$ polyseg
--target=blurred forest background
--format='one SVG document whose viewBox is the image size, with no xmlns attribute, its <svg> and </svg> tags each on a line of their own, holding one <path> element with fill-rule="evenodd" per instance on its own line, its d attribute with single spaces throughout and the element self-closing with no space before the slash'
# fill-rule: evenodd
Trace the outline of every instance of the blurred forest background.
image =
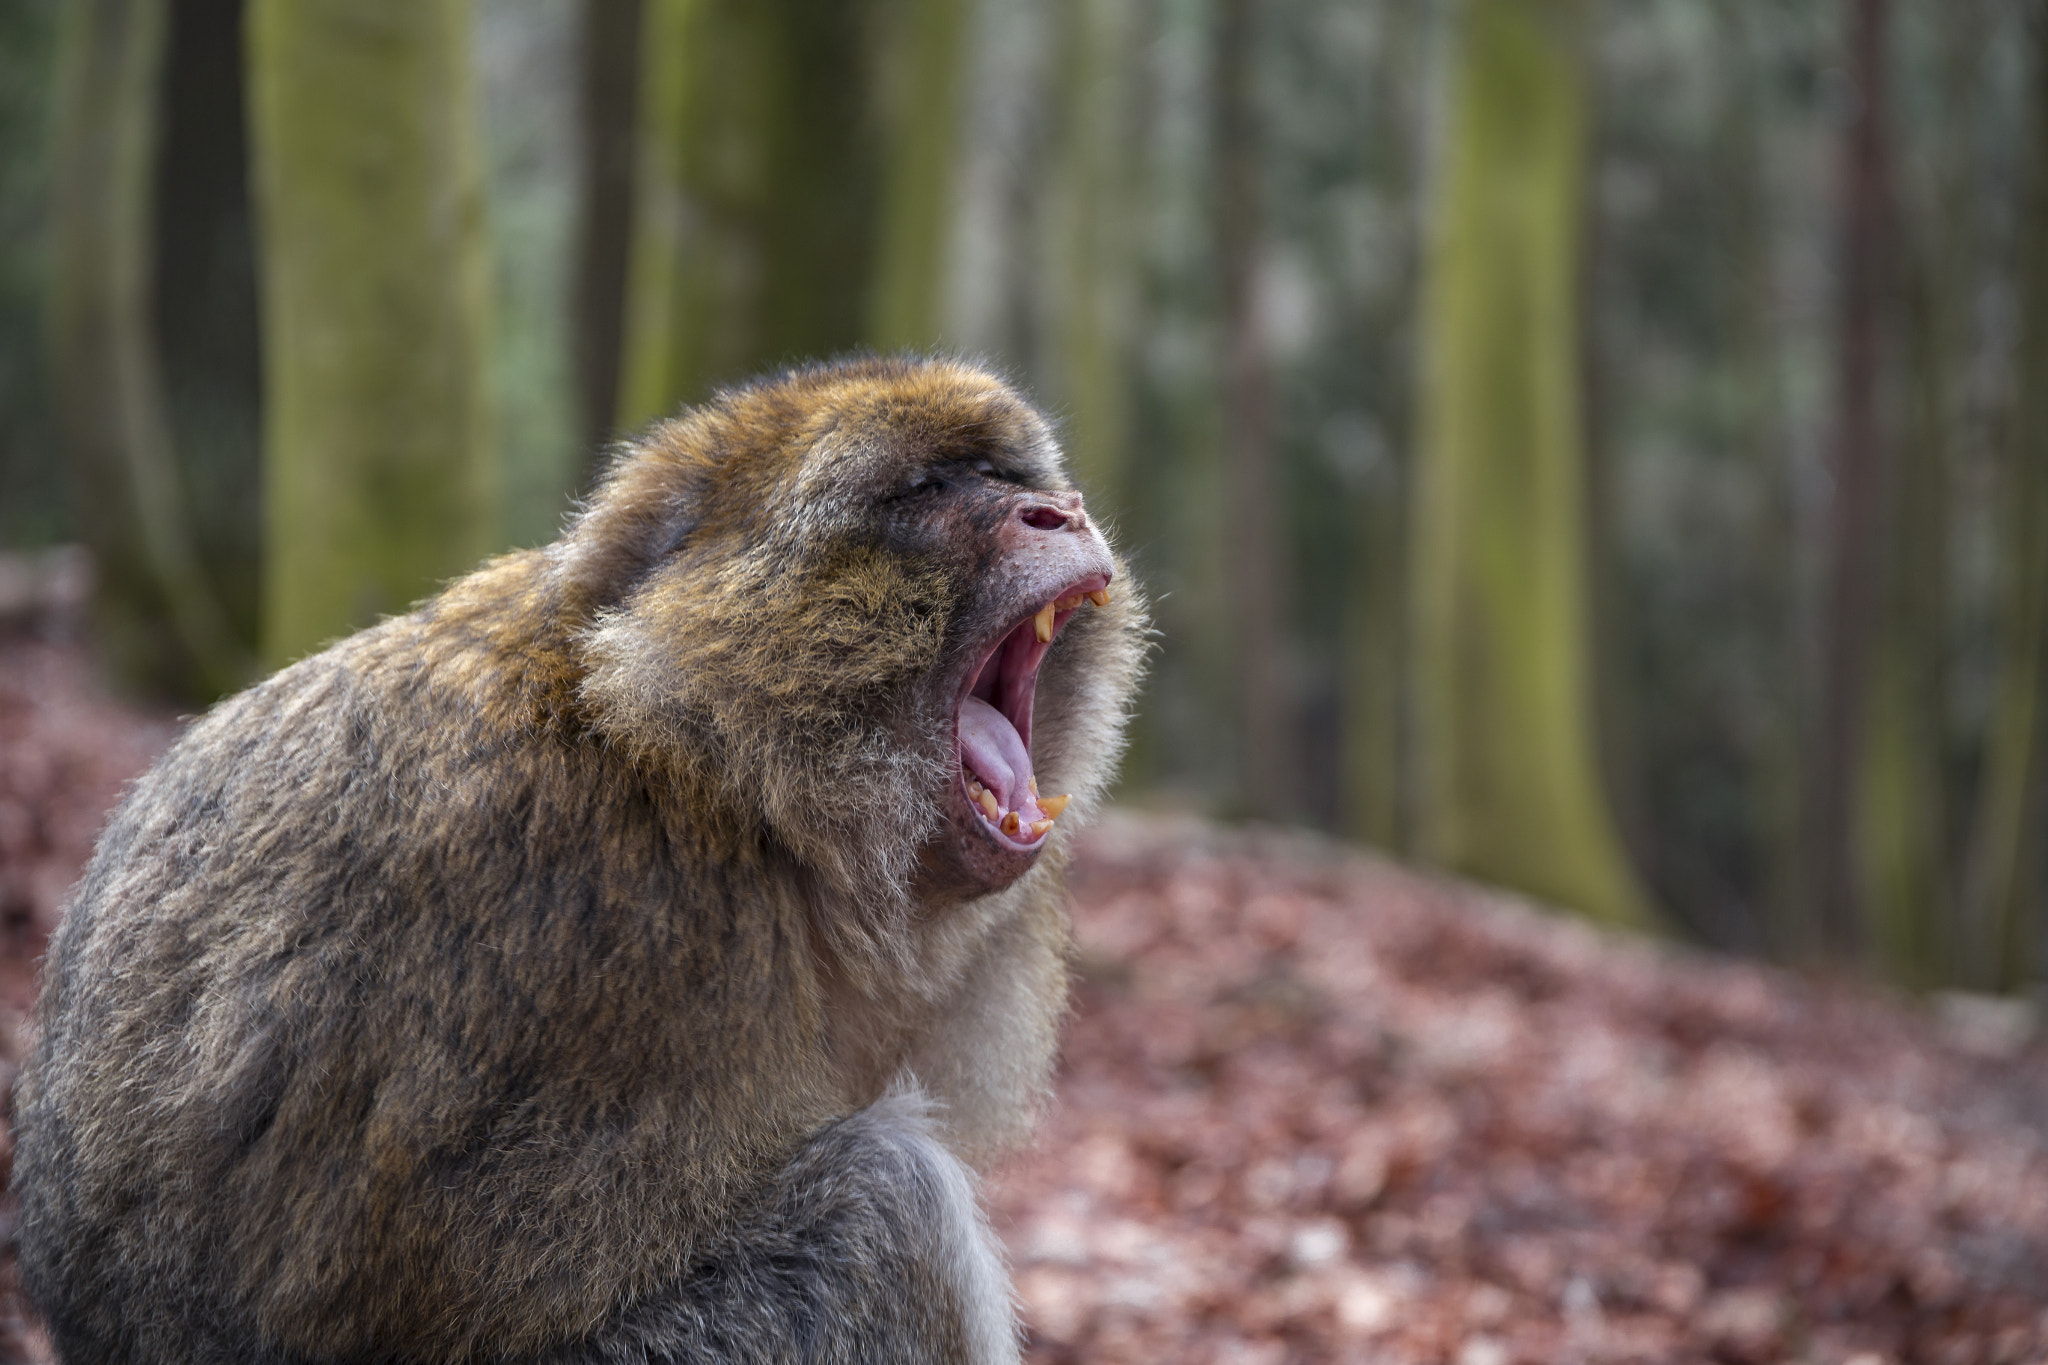
<svg viewBox="0 0 2048 1365">
<path fill-rule="evenodd" d="M 96 643 L 124 686 L 194 706 L 430 590 L 494 549 L 549 540 L 611 439 L 759 369 L 861 347 L 939 349 L 986 357 L 1032 390 L 1061 421 L 1073 466 L 1155 597 L 1160 642 L 1122 792 L 1133 802 L 1322 827 L 1589 913 L 1737 950 L 1875 971 L 1908 986 L 2023 992 L 2046 978 L 2042 642 L 2048 631 L 2048 2 L 2036 0 L 379 0 L 0 0 L 0 548 L 86 544 L 97 568 Z"/>
</svg>

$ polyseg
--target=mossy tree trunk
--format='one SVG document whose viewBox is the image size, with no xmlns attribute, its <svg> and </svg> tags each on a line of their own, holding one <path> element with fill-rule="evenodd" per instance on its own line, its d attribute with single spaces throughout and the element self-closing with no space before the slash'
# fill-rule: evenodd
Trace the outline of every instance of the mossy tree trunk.
<svg viewBox="0 0 2048 1365">
<path fill-rule="evenodd" d="M 1802 893 L 1800 713 L 1807 672 L 1802 666 L 1795 569 L 1795 509 L 1786 415 L 1786 346 L 1777 287 L 1766 120 L 1762 108 L 1770 74 L 1758 51 L 1759 23 L 1748 0 L 1718 0 L 1714 10 L 1717 64 L 1730 76 L 1711 144 L 1718 170 L 1716 180 L 1727 223 L 1724 254 L 1715 261 L 1721 327 L 1735 358 L 1733 371 L 1741 409 L 1735 433 L 1758 495 L 1751 532 L 1754 547 L 1739 577 L 1749 621 L 1743 642 L 1776 683 L 1760 696 L 1742 747 L 1749 829 L 1759 869 L 1755 917 L 1728 936 L 1730 941 L 1760 950 L 1774 946 L 1788 951 L 1813 938 L 1807 926 L 1811 909 Z"/>
<path fill-rule="evenodd" d="M 1057 363 L 1045 395 L 1064 412 L 1069 461 L 1097 514 L 1119 522 L 1130 506 L 1129 469 L 1132 324 L 1138 312 L 1127 227 L 1135 216 L 1131 200 L 1139 139 L 1131 73 L 1139 58 L 1134 43 L 1140 17 L 1132 0 L 1065 0 L 1054 8 L 1057 53 L 1049 102 L 1057 129 L 1046 237 L 1056 292 L 1048 334 Z"/>
<path fill-rule="evenodd" d="M 247 138 L 243 0 L 171 0 L 160 106 L 161 127 L 156 158 L 154 320 L 172 434 L 189 506 L 194 547 L 228 615 L 238 648 L 253 667 L 260 615 L 261 525 L 261 346 Z"/>
<path fill-rule="evenodd" d="M 2014 385 L 2016 401 L 2000 494 L 2005 513 L 1999 671 L 1987 743 L 1967 902 L 1974 943 L 1969 979 L 1981 986 L 2011 988 L 2042 979 L 2042 822 L 2044 818 L 2044 650 L 2048 650 L 2048 14 L 2034 12 L 2027 163 L 2019 225 L 2019 333 Z"/>
<path fill-rule="evenodd" d="M 1581 405 L 1580 280 L 1589 130 L 1584 62 L 1585 10 L 1580 0 L 1470 0 L 1457 20 L 1448 138 L 1424 289 L 1425 349 L 1414 521 L 1414 697 L 1420 851 L 1441 864 L 1622 925 L 1646 922 L 1647 906 L 1619 842 L 1598 776 L 1591 708 L 1592 665 L 1587 604 L 1587 477 Z"/>
<path fill-rule="evenodd" d="M 1807 795 L 1808 882 L 1819 939 L 1806 950 L 1829 955 L 1863 951 L 1863 915 L 1854 865 L 1855 797 L 1862 779 L 1874 602 L 1872 586 L 1879 567 L 1877 527 L 1882 470 L 1879 462 L 1878 381 L 1884 241 L 1889 189 L 1884 108 L 1887 16 L 1886 0 L 1848 0 L 1846 29 L 1850 108 L 1842 130 L 1840 219 L 1841 265 L 1831 498 L 1827 524 L 1827 578 L 1818 694 Z"/>
<path fill-rule="evenodd" d="M 164 0 L 73 0 L 65 12 L 61 34 L 48 320 L 59 427 L 74 482 L 77 522 L 97 561 L 100 639 L 117 674 L 136 686 L 203 700 L 243 680 L 249 657 L 200 560 L 178 463 L 155 328 L 158 123 L 170 10 Z"/>
<path fill-rule="evenodd" d="M 1263 225 L 1261 140 L 1254 81 L 1255 9 L 1250 0 L 1219 0 L 1212 69 L 1216 252 L 1221 298 L 1222 493 L 1222 556 L 1234 644 L 1231 657 L 1240 794 L 1248 814 L 1281 819 L 1295 810 L 1300 767 L 1293 749 L 1296 739 L 1284 654 L 1289 636 L 1280 526 L 1284 471 L 1275 453 L 1272 383 L 1260 330 L 1256 293 Z"/>
<path fill-rule="evenodd" d="M 1382 481 L 1388 486 L 1356 500 L 1359 533 L 1351 579 L 1352 593 L 1344 702 L 1344 812 L 1347 833 L 1391 852 L 1407 850 L 1404 718 L 1407 708 L 1403 680 L 1409 651 L 1406 570 L 1407 528 L 1396 470 Z"/>
<path fill-rule="evenodd" d="M 613 436 L 619 386 L 627 269 L 633 226 L 634 178 L 644 0 L 582 0 L 578 75 L 582 155 L 578 193 L 577 268 L 573 306 L 579 432 L 584 443 L 587 479 L 601 467 L 606 440 Z"/>
<path fill-rule="evenodd" d="M 867 10 L 832 0 L 646 0 L 633 237 L 618 425 L 631 428 L 767 367 L 829 355 L 864 339 L 878 211 L 878 148 Z"/>
<path fill-rule="evenodd" d="M 266 562 L 264 649 L 279 664 L 423 596 L 494 547 L 499 537 L 499 477 L 487 391 L 488 266 L 467 0 L 254 0 L 249 39 L 266 349 Z"/>
<path fill-rule="evenodd" d="M 1902 984 L 1928 986 L 1948 978 L 1947 954 L 1954 947 L 1945 769 L 1947 542 L 1947 406 L 1941 337 L 1929 334 L 1941 326 L 1942 304 L 1923 298 L 1915 308 L 1914 373 L 1910 378 L 1908 437 L 1900 443 L 1877 533 L 1885 551 L 1872 645 L 1855 794 L 1855 887 L 1864 936 L 1886 976 Z"/>
<path fill-rule="evenodd" d="M 881 349 L 928 348 L 941 342 L 955 173 L 965 112 L 962 102 L 969 47 L 970 0 L 901 0 L 890 10 L 893 23 L 882 68 L 881 100 L 886 116 L 879 231 L 867 313 L 867 339 Z"/>
<path fill-rule="evenodd" d="M 1409 572 L 1408 542 L 1409 404 L 1388 404 L 1388 427 L 1364 485 L 1351 498 L 1353 525 L 1344 650 L 1342 809 L 1345 832 L 1387 850 L 1408 851 L 1412 787 L 1408 774 Z M 1394 6 L 1386 13 L 1386 46 L 1375 100 L 1386 196 L 1394 203 L 1414 204 L 1421 188 L 1419 118 L 1426 78 L 1429 16 L 1421 6 Z M 1394 246 L 1396 277 L 1413 279 L 1420 250 L 1420 213 L 1410 210 Z M 1414 304 L 1411 290 L 1404 290 L 1394 307 L 1405 317 Z"/>
<path fill-rule="evenodd" d="M 1948 768 L 1950 604 L 1955 585 L 1950 569 L 1951 471 L 1964 467 L 1971 425 L 1966 401 L 1971 361 L 1972 301 L 1980 296 L 1974 265 L 1982 256 L 1976 147 L 1984 109 L 1981 81 L 1989 16 L 1981 0 L 1948 0 L 1932 35 L 1938 105 L 1915 157 L 1902 158 L 1896 257 L 1902 369 L 1897 447 L 1889 463 L 1877 534 L 1883 550 L 1860 778 L 1855 849 L 1865 928 L 1878 961 L 1893 980 L 1918 987 L 1945 984 L 1969 975 L 1970 934 L 1957 914 Z"/>
</svg>

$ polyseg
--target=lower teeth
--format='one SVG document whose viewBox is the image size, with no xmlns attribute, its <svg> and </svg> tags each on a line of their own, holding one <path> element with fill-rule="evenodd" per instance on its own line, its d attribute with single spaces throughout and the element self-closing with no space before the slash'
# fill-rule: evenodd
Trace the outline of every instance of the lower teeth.
<svg viewBox="0 0 2048 1365">
<path fill-rule="evenodd" d="M 1026 830 L 1032 840 L 1041 837 L 1051 829 L 1054 821 L 1069 801 L 1067 796 L 1039 797 L 1035 778 L 1029 782 L 1030 795 L 1044 818 L 1025 823 L 1018 810 L 1005 810 L 991 791 L 969 770 L 963 769 L 971 799 L 979 807 L 990 822 L 1012 837 L 1023 837 Z"/>
</svg>

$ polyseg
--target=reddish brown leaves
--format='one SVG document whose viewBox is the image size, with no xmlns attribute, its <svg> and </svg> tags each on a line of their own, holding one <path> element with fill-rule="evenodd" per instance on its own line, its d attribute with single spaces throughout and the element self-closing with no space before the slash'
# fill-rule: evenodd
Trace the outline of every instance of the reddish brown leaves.
<svg viewBox="0 0 2048 1365">
<path fill-rule="evenodd" d="M 1082 976 L 1056 1108 L 1038 1146 L 992 1186 L 1040 1361 L 1441 1361 L 1475 1365 L 1563 1361 L 2033 1361 L 2048 1350 L 2048 1060 L 2040 1052 L 1961 1048 L 1914 1009 L 1762 969 L 1602 938 L 1582 926 L 1311 840 L 1124 819 L 1088 835 L 1075 880 Z"/>
</svg>

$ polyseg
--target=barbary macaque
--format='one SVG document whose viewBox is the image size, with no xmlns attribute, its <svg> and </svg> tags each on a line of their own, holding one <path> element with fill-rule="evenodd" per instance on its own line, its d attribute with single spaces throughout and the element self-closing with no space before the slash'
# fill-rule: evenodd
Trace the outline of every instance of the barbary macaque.
<svg viewBox="0 0 2048 1365">
<path fill-rule="evenodd" d="M 1014 1362 L 1019 1347 L 1006 1271 L 977 1203 L 976 1171 L 1026 1136 L 1044 1096 L 1066 989 L 1068 839 L 1109 782 L 1142 653 L 1142 602 L 1065 473 L 1048 423 L 1000 380 L 959 361 L 865 358 L 795 370 L 723 393 L 621 447 L 603 483 L 556 544 L 495 559 L 409 613 L 353 635 L 213 708 L 135 786 L 105 832 L 50 948 L 37 1016 L 40 1035 L 17 1095 L 21 1270 L 67 1362 Z"/>
</svg>

